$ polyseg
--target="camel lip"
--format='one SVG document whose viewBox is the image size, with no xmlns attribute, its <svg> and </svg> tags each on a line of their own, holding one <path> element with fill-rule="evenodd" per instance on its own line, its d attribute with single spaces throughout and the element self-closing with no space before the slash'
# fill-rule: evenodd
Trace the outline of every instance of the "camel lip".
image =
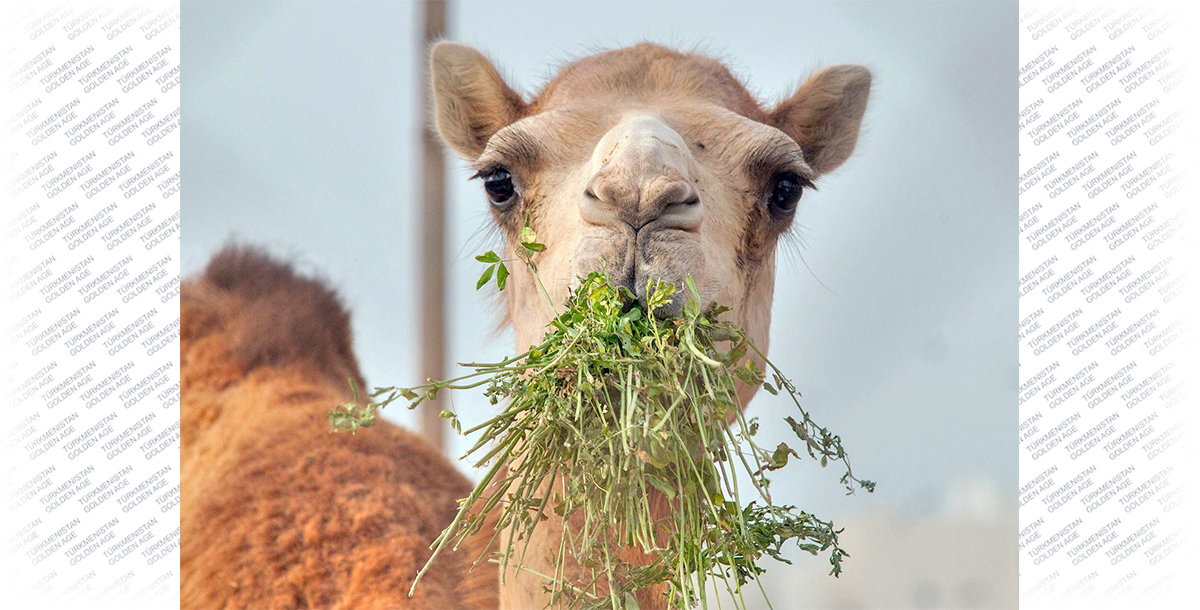
<svg viewBox="0 0 1200 610">
<path fill-rule="evenodd" d="M 685 294 L 679 282 L 671 282 L 665 278 L 655 277 L 654 279 L 675 285 L 676 291 L 667 302 L 654 311 L 655 318 L 665 319 L 682 317 Z M 637 277 L 631 290 L 635 293 L 637 300 L 643 307 L 647 307 L 650 295 L 649 288 L 649 278 L 641 273 L 636 273 Z"/>
<path fill-rule="evenodd" d="M 620 291 L 624 303 L 622 313 L 626 313 L 636 306 L 645 310 L 648 305 L 649 294 L 648 289 L 651 277 L 660 281 L 674 284 L 676 288 L 675 293 L 667 303 L 655 310 L 655 316 L 661 319 L 668 319 L 682 316 L 684 297 L 683 288 L 680 282 L 672 282 L 666 278 L 649 274 L 646 270 L 635 263 L 629 266 L 625 272 L 619 275 L 613 274 L 608 277 L 608 284 Z"/>
<path fill-rule="evenodd" d="M 636 305 L 645 310 L 648 306 L 650 279 L 675 285 L 675 293 L 666 304 L 656 309 L 655 316 L 660 319 L 676 318 L 682 316 L 684 303 L 687 299 L 682 275 L 670 269 L 665 270 L 667 274 L 652 272 L 649 265 L 640 262 L 634 252 L 627 252 L 620 256 L 620 265 L 610 261 L 592 259 L 590 266 L 576 267 L 576 280 L 572 282 L 572 286 L 594 268 L 605 272 L 608 284 L 622 293 L 622 298 L 624 303 L 622 313 L 626 313 Z M 640 246 L 635 241 L 631 249 Z"/>
<path fill-rule="evenodd" d="M 621 291 L 624 304 L 621 313 L 626 313 L 637 307 L 646 309 L 648 302 L 647 282 L 638 281 L 645 275 L 637 273 L 635 269 L 621 277 L 609 277 L 609 284 Z M 677 285 L 677 291 L 670 300 L 654 312 L 659 319 L 667 319 L 681 317 L 683 308 L 683 294 Z M 656 278 L 662 281 L 666 281 L 662 278 Z"/>
</svg>

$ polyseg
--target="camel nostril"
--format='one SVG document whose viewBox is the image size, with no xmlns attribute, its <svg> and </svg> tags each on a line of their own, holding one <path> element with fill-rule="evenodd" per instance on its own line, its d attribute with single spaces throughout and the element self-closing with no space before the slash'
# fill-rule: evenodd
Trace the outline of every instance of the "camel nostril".
<svg viewBox="0 0 1200 610">
<path fill-rule="evenodd" d="M 698 191 L 685 181 L 681 180 L 674 180 L 660 187 L 659 191 L 652 197 L 656 207 L 661 206 L 661 211 L 685 209 L 693 207 L 700 203 Z"/>
<path fill-rule="evenodd" d="M 660 227 L 679 230 L 697 230 L 701 222 L 702 210 L 699 197 L 693 194 L 691 197 L 685 198 L 676 203 L 668 204 L 659 214 L 657 218 Z"/>
<path fill-rule="evenodd" d="M 585 196 L 590 199 L 598 201 L 599 199 L 591 188 L 585 189 Z"/>
</svg>

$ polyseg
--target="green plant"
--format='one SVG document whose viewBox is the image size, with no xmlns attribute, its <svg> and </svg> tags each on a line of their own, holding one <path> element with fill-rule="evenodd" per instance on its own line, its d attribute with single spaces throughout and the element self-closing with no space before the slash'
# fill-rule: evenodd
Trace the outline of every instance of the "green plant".
<svg viewBox="0 0 1200 610">
<path fill-rule="evenodd" d="M 839 437 L 814 422 L 800 404 L 795 387 L 737 327 L 718 319 L 725 307 L 699 308 L 699 295 L 690 278 L 686 279 L 687 300 L 681 316 L 662 320 L 654 313 L 676 296 L 674 285 L 651 283 L 644 307 L 627 288 L 612 285 L 602 273 L 592 273 L 581 281 L 539 345 L 499 362 L 462 364 L 469 372 L 457 378 L 410 387 L 377 387 L 367 404 L 347 403 L 329 413 L 332 430 L 352 432 L 375 423 L 377 409 L 403 398 L 411 409 L 445 391 L 481 388 L 493 405 L 507 401 L 498 414 L 464 432 L 455 412 L 441 412 L 457 433 L 479 436 L 466 455 L 487 471 L 472 493 L 461 501 L 457 517 L 432 544 L 434 551 L 417 581 L 444 550 L 481 531 L 490 511 L 500 511 L 493 542 L 507 529 L 507 544 L 490 558 L 507 569 L 529 569 L 521 563 L 525 544 L 549 510 L 564 518 L 554 574 L 542 574 L 552 607 L 636 608 L 635 591 L 664 583 L 670 607 L 707 606 L 706 590 L 713 580 L 728 591 L 737 607 L 746 607 L 741 589 L 765 570 L 756 563 L 765 555 L 784 562 L 783 545 L 791 540 L 813 555 L 828 551 L 832 575 L 837 576 L 846 553 L 838 544 L 839 529 L 809 513 L 771 503 L 769 474 L 801 455 L 785 442 L 770 450 L 755 443 L 759 422 L 744 417 L 737 384 L 759 385 L 770 394 L 789 396 L 798 416 L 785 418 L 805 452 L 823 466 L 840 461 L 845 468 L 840 480 L 850 494 L 857 488 L 873 491 L 874 483 L 854 477 Z M 506 261 L 490 251 L 476 259 L 489 265 L 476 287 L 493 280 L 502 291 L 508 276 Z M 537 275 L 531 256 L 543 248 L 528 227 L 522 232 L 517 257 Z M 617 547 L 637 548 L 651 557 L 646 565 L 632 565 L 616 556 Z M 668 516 L 651 512 L 650 495 L 660 492 L 672 508 Z M 750 481 L 751 489 L 739 489 L 738 470 Z"/>
</svg>

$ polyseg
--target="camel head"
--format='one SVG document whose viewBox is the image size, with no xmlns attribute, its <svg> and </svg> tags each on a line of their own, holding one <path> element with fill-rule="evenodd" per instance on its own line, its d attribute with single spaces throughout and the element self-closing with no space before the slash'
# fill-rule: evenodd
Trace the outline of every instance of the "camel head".
<svg viewBox="0 0 1200 610">
<path fill-rule="evenodd" d="M 791 96 L 771 108 L 759 104 L 721 62 L 647 43 L 588 57 L 566 66 L 539 94 L 528 100 L 507 85 L 495 67 L 478 50 L 445 41 L 432 48 L 431 70 L 437 132 L 452 150 L 470 162 L 482 183 L 494 221 L 506 239 L 506 259 L 515 257 L 526 222 L 546 249 L 533 255 L 541 281 L 555 304 L 567 297 L 578 277 L 600 269 L 645 300 L 648 279 L 664 280 L 677 286 L 677 299 L 660 315 L 679 313 L 685 276 L 691 275 L 704 303 L 728 305 L 727 319 L 741 326 L 761 349 L 767 349 L 777 243 L 792 225 L 803 195 L 823 175 L 839 167 L 854 150 L 872 79 L 865 67 L 845 65 L 829 67 L 810 76 Z M 555 312 L 530 271 L 515 263 L 504 296 L 519 348 L 539 342 Z M 502 586 L 502 608 L 541 607 L 539 579 Z M 540 568 L 559 546 L 551 532 L 531 540 L 533 564 Z M 754 389 L 743 388 L 743 405 Z M 644 603 L 656 600 L 662 599 L 647 592 Z"/>
<path fill-rule="evenodd" d="M 518 245 L 517 236 L 527 220 L 547 249 L 533 256 L 546 289 L 556 302 L 566 298 L 578 277 L 603 267 L 613 281 L 626 284 L 644 299 L 648 279 L 655 278 L 683 287 L 684 276 L 691 275 L 705 304 L 717 302 L 732 308 L 728 314 L 761 348 L 766 349 L 773 291 L 776 243 L 792 224 L 803 195 L 823 175 L 841 165 L 854 150 L 872 79 L 866 68 L 849 65 L 831 66 L 810 76 L 795 93 L 770 109 L 759 104 L 723 64 L 715 60 L 646 43 L 588 57 L 566 66 L 536 97 L 528 101 L 506 84 L 497 70 L 478 50 L 445 41 L 432 48 L 431 63 L 437 130 L 448 147 L 472 164 L 482 182 L 494 221 L 505 236 L 510 258 Z M 525 266 L 517 264 L 506 288 L 507 309 L 520 347 L 539 341 L 554 311 Z M 679 289 L 675 303 L 664 314 L 678 312 L 685 291 Z"/>
</svg>

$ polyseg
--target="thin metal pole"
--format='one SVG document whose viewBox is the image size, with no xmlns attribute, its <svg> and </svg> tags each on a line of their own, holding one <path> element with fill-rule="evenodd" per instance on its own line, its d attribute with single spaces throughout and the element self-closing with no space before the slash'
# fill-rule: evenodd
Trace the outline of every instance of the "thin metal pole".
<svg viewBox="0 0 1200 610">
<path fill-rule="evenodd" d="M 420 368 L 422 379 L 445 379 L 446 342 L 445 299 L 445 201 L 444 183 L 445 163 L 442 151 L 425 113 L 432 109 L 429 81 L 428 50 L 433 43 L 445 36 L 446 1 L 442 0 L 423 0 L 422 5 L 424 20 L 424 34 L 418 55 L 420 63 L 420 131 L 422 139 L 422 196 L 419 268 L 420 279 L 419 304 L 421 361 Z M 440 450 L 444 448 L 445 421 L 440 416 L 442 400 L 422 403 L 420 415 L 420 432 Z"/>
</svg>

